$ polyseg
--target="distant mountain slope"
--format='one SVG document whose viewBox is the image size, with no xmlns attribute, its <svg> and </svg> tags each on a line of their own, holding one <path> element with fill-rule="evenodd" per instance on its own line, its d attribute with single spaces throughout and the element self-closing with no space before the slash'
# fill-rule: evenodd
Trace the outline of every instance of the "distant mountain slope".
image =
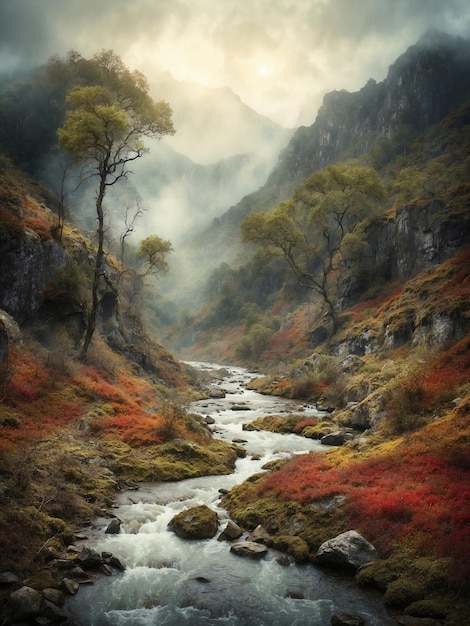
<svg viewBox="0 0 470 626">
<path fill-rule="evenodd" d="M 139 203 L 148 209 L 140 226 L 140 236 L 147 236 L 149 229 L 174 242 L 179 241 L 208 226 L 213 218 L 224 213 L 228 207 L 264 183 L 293 130 L 283 128 L 247 106 L 230 89 L 210 89 L 194 83 L 176 81 L 168 74 L 162 74 L 150 88 L 155 100 L 167 100 L 172 108 L 176 135 L 161 141 L 146 142 L 151 151 L 142 159 L 134 163 L 128 185 L 108 194 L 115 215 L 123 212 L 123 205 L 131 207 Z M 55 191 L 60 192 L 63 164 L 55 149 L 57 142 L 56 130 L 63 122 L 65 113 L 64 98 L 74 83 L 89 80 L 88 75 L 79 75 L 78 62 L 67 59 L 56 61 L 0 85 L 0 148 L 20 167 Z M 79 213 L 85 227 L 94 228 L 94 215 L 89 212 L 94 201 L 84 194 L 83 185 L 74 196 L 71 211 L 76 217 Z"/>
<path fill-rule="evenodd" d="M 176 134 L 152 145 L 150 153 L 135 166 L 132 183 L 136 192 L 150 211 L 140 226 L 143 236 L 151 230 L 177 244 L 206 229 L 214 218 L 218 217 L 241 198 L 259 188 L 266 180 L 277 160 L 280 150 L 285 148 L 294 130 L 281 127 L 244 104 L 238 96 L 228 89 L 210 89 L 196 83 L 175 81 L 167 72 L 151 86 L 156 99 L 165 99 L 171 104 Z"/>
<path fill-rule="evenodd" d="M 196 163 L 209 164 L 237 154 L 249 152 L 267 157 L 273 153 L 275 160 L 279 152 L 286 144 L 294 130 L 283 128 L 268 118 L 261 115 L 248 106 L 230 88 L 209 88 L 193 81 L 177 81 L 167 72 L 152 81 L 151 90 L 156 99 L 165 98 L 172 106 L 174 123 L 177 133 L 164 141 L 177 152 L 187 156 Z"/>
<path fill-rule="evenodd" d="M 369 151 L 370 164 L 379 170 L 398 155 L 406 152 L 407 146 L 426 128 L 440 121 L 455 107 L 470 97 L 470 41 L 431 31 L 398 58 L 390 68 L 386 79 L 380 84 L 371 79 L 359 92 L 336 91 L 326 95 L 314 123 L 309 127 L 302 127 L 297 130 L 282 153 L 263 187 L 244 197 L 211 225 L 205 232 L 182 251 L 186 258 L 186 264 L 192 268 L 192 283 L 197 282 L 194 272 L 196 267 L 207 272 L 209 259 L 213 268 L 222 263 L 237 264 L 245 260 L 247 251 L 240 246 L 239 226 L 244 217 L 254 211 L 262 211 L 276 206 L 280 201 L 289 197 L 300 182 L 313 172 L 339 160 L 359 157 Z"/>
</svg>

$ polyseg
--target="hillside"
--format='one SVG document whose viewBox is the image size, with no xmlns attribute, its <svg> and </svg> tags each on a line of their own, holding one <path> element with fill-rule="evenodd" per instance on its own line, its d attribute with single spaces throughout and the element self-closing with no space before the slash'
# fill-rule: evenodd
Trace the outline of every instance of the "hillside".
<svg viewBox="0 0 470 626">
<path fill-rule="evenodd" d="M 38 128 L 29 144 L 21 144 L 15 161 L 0 155 L 0 537 L 4 582 L 18 586 L 25 578 L 36 590 L 56 585 L 62 559 L 83 526 L 99 516 L 111 517 L 115 493 L 147 481 L 173 481 L 188 477 L 230 473 L 243 448 L 214 438 L 203 419 L 186 411 L 190 400 L 207 396 L 206 382 L 183 362 L 192 359 L 243 365 L 263 374 L 250 383 L 260 392 L 304 401 L 325 411 L 319 420 L 300 415 L 259 417 L 246 427 L 314 438 L 328 446 L 325 452 L 278 461 L 224 495 L 223 502 L 232 519 L 249 532 L 259 525 L 268 530 L 270 544 L 299 563 L 312 562 L 323 541 L 354 528 L 375 545 L 381 558 L 353 573 L 357 585 L 378 589 L 403 626 L 465 626 L 469 616 L 470 506 L 468 447 L 470 442 L 470 139 L 469 42 L 432 33 L 410 49 L 392 66 L 384 83 L 369 81 L 359 93 L 336 92 L 327 96 L 313 126 L 297 130 L 263 187 L 231 208 L 191 247 L 176 250 L 193 272 L 188 283 L 170 274 L 171 288 L 188 307 L 179 311 L 174 303 L 159 300 L 134 247 L 106 232 L 106 251 L 100 273 L 96 330 L 87 355 L 80 350 L 91 307 L 97 237 L 77 228 L 84 215 L 60 224 L 61 198 L 20 167 L 49 153 L 51 129 L 60 123 L 60 105 L 48 129 Z M 216 183 L 222 164 L 204 166 L 203 185 Z M 189 159 L 182 168 L 183 177 L 199 176 Z M 222 176 L 227 178 L 240 157 L 232 156 Z M 141 166 L 146 185 L 152 190 L 151 169 Z M 163 347 L 149 329 L 166 336 Z M 200 268 L 215 267 L 207 280 Z M 2 607 L 9 589 L 0 592 Z M 108 197 L 114 209 L 117 195 Z"/>
<path fill-rule="evenodd" d="M 241 242 L 239 227 L 244 218 L 254 211 L 266 211 L 289 197 L 308 175 L 336 162 L 359 157 L 381 172 L 407 151 L 426 129 L 438 123 L 452 111 L 470 97 L 468 74 L 470 70 L 470 41 L 431 31 L 402 54 L 389 69 L 386 79 L 379 83 L 371 78 L 359 92 L 336 91 L 326 95 L 312 125 L 297 129 L 287 146 L 281 152 L 277 163 L 262 186 L 256 191 L 244 197 L 218 218 L 199 236 L 181 250 L 188 266 L 193 269 L 189 283 L 201 288 L 212 265 L 214 269 L 225 262 L 234 267 L 239 266 L 250 252 Z M 397 165 L 388 169 L 386 176 L 396 176 Z M 189 306 L 195 294 L 189 294 L 183 303 Z M 175 270 L 174 279 L 181 281 L 181 274 Z"/>
<path fill-rule="evenodd" d="M 44 567 L 70 543 L 76 530 L 110 508 L 117 490 L 144 480 L 176 480 L 184 477 L 229 472 L 238 454 L 235 447 L 214 441 L 206 427 L 181 407 L 188 399 L 198 397 L 201 382 L 146 332 L 136 315 L 119 307 L 109 285 L 103 287 L 97 331 L 85 362 L 80 359 L 79 348 L 90 298 L 90 261 L 95 250 L 92 242 L 68 223 L 59 240 L 56 215 L 47 205 L 48 193 L 3 159 L 0 177 L 0 401 L 1 467 L 0 477 L 2 569 L 24 577 Z M 120 293 L 125 292 L 125 267 L 109 254 L 105 269 L 114 282 L 121 274 Z"/>
<path fill-rule="evenodd" d="M 299 176 L 308 176 L 289 191 L 287 202 L 263 207 L 261 198 L 279 188 L 267 185 L 254 196 L 247 197 L 224 217 L 224 223 L 250 224 L 260 242 L 263 227 L 270 236 L 269 245 L 246 248 L 241 266 L 221 265 L 206 284 L 206 305 L 194 314 L 186 314 L 183 326 L 173 328 L 171 338 L 183 357 L 238 362 L 269 374 L 254 384 L 259 391 L 291 398 L 300 398 L 329 410 L 331 417 L 321 422 L 304 419 L 289 428 L 305 436 L 336 442 L 324 457 L 295 459 L 233 490 L 223 501 L 234 519 L 246 527 L 275 527 L 273 543 L 300 560 L 309 558 L 329 536 L 355 528 L 380 548 L 382 560 L 356 575 L 357 583 L 382 590 L 387 605 L 433 624 L 466 624 L 467 616 L 470 500 L 468 455 L 470 416 L 470 312 L 469 96 L 458 80 L 445 98 L 416 86 L 423 83 L 422 44 L 405 54 L 390 70 L 389 80 L 405 89 L 400 71 L 411 77 L 406 93 L 394 94 L 402 102 L 411 102 L 402 112 L 406 118 L 418 101 L 423 105 L 418 123 L 405 128 L 396 109 L 388 109 L 397 126 L 395 132 L 367 144 L 358 141 L 370 132 L 358 123 L 351 129 L 341 116 L 329 125 L 330 146 L 326 140 L 296 152 L 307 130 L 295 136 L 283 157 L 292 167 L 302 152 L 305 163 L 319 152 L 344 159 L 339 164 L 326 161 L 319 175 L 299 166 Z M 386 198 L 367 218 L 354 218 L 348 245 L 331 248 L 334 257 L 329 267 L 324 238 L 315 234 L 314 209 L 335 207 L 339 191 L 335 187 L 322 206 L 311 189 L 331 173 L 339 179 L 371 167 L 380 174 Z M 360 94 L 336 94 L 327 99 L 312 129 L 316 134 L 334 102 L 361 100 L 377 87 L 370 83 Z M 283 419 L 258 419 L 251 427 L 286 432 Z M 321 267 L 327 268 L 325 293 L 299 284 L 316 285 Z M 333 303 L 338 325 L 332 327 L 325 296 Z M 332 221 L 321 223 L 329 242 L 335 234 Z M 448 52 L 447 43 L 441 53 L 434 48 L 431 67 Z M 261 218 L 245 217 L 252 207 L 261 209 Z M 394 102 L 382 84 L 382 103 Z M 348 141 L 338 150 L 338 128 Z M 468 60 L 466 47 L 456 57 Z M 280 169 L 269 180 L 281 180 Z M 458 70 L 445 68 L 451 78 Z M 290 247 L 273 246 L 280 240 Z M 301 261 L 310 252 L 318 256 Z"/>
</svg>

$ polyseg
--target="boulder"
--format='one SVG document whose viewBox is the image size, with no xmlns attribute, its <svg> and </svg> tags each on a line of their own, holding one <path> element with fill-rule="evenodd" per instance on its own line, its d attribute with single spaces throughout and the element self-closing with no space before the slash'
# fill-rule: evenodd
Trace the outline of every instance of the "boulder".
<svg viewBox="0 0 470 626">
<path fill-rule="evenodd" d="M 65 602 L 65 598 L 63 593 L 59 589 L 51 588 L 47 588 L 42 590 L 42 595 L 44 599 L 49 601 L 58 606 L 63 606 Z"/>
<path fill-rule="evenodd" d="M 1 572 L 0 575 L 0 587 L 14 585 L 14 584 L 18 584 L 21 580 L 16 575 L 11 572 Z"/>
<path fill-rule="evenodd" d="M 272 537 L 265 528 L 259 525 L 249 534 L 248 540 L 256 543 L 260 543 L 268 546 L 272 545 L 273 540 Z"/>
<path fill-rule="evenodd" d="M 233 544 L 230 549 L 231 552 L 237 555 L 254 559 L 259 559 L 266 555 L 268 551 L 267 547 L 261 544 L 251 541 L 240 541 Z"/>
<path fill-rule="evenodd" d="M 105 531 L 105 534 L 119 534 L 120 532 L 121 522 L 119 519 L 115 518 L 111 520 Z"/>
<path fill-rule="evenodd" d="M 75 560 L 82 568 L 87 569 L 97 569 L 101 566 L 102 562 L 102 557 L 95 550 L 88 548 L 83 548 L 79 554 L 77 555 Z"/>
<path fill-rule="evenodd" d="M 364 619 L 358 615 L 346 612 L 337 612 L 332 616 L 331 621 L 331 626 L 363 626 L 365 623 Z"/>
<path fill-rule="evenodd" d="M 375 547 L 354 530 L 349 530 L 323 543 L 318 550 L 315 557 L 316 562 L 322 564 L 357 569 L 369 562 L 377 560 L 378 556 Z"/>
<path fill-rule="evenodd" d="M 167 527 L 181 538 L 188 539 L 204 539 L 214 537 L 218 529 L 218 518 L 216 512 L 205 505 L 201 505 L 183 511 L 174 516 Z"/>
<path fill-rule="evenodd" d="M 62 622 L 66 621 L 68 617 L 64 610 L 59 606 L 52 602 L 48 600 L 44 600 L 43 605 L 41 609 L 41 616 L 49 621 L 48 623 Z"/>
<path fill-rule="evenodd" d="M 223 389 L 215 387 L 212 387 L 209 391 L 209 397 L 213 399 L 221 399 L 226 397 L 226 393 Z"/>
<path fill-rule="evenodd" d="M 342 446 L 345 441 L 345 433 L 339 430 L 327 434 L 321 437 L 320 443 L 323 445 L 336 446 Z"/>
<path fill-rule="evenodd" d="M 218 537 L 217 539 L 218 541 L 238 539 L 243 533 L 242 529 L 234 522 L 232 520 L 228 520 L 226 527 Z"/>
<path fill-rule="evenodd" d="M 75 581 L 68 578 L 64 578 L 61 582 L 60 585 L 60 589 L 69 595 L 75 595 L 78 591 L 80 586 L 78 582 Z"/>
<path fill-rule="evenodd" d="M 113 568 L 123 572 L 126 569 L 122 562 L 116 557 L 114 555 L 107 553 L 103 553 L 102 555 L 104 564 L 108 565 Z"/>
<path fill-rule="evenodd" d="M 8 613 L 13 616 L 17 622 L 37 617 L 40 613 L 42 598 L 41 593 L 30 587 L 24 586 L 19 589 L 10 595 L 7 604 Z"/>
</svg>

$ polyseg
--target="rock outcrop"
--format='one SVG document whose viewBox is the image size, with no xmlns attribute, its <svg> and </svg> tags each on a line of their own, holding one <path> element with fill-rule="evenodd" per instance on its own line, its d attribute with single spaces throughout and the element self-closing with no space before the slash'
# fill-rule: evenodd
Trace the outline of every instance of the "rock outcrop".
<svg viewBox="0 0 470 626">
<path fill-rule="evenodd" d="M 42 241 L 39 236 L 30 230 L 25 230 L 22 237 L 4 237 L 0 239 L 0 306 L 20 324 L 32 317 L 44 302 L 46 288 L 56 276 L 59 271 L 64 269 L 70 260 L 69 254 L 59 243 L 52 240 Z"/>
<path fill-rule="evenodd" d="M 375 548 L 361 535 L 357 531 L 349 530 L 323 543 L 318 550 L 315 557 L 315 562 L 331 566 L 336 566 L 357 569 L 369 562 L 377 560 L 378 556 Z"/>
</svg>

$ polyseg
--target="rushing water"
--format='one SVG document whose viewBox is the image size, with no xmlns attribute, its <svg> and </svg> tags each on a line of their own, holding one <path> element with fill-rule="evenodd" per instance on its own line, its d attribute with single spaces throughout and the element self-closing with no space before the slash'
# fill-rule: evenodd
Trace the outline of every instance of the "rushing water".
<svg viewBox="0 0 470 626">
<path fill-rule="evenodd" d="M 168 523 L 177 512 L 203 503 L 217 511 L 223 529 L 228 514 L 221 508 L 219 489 L 228 489 L 261 471 L 264 464 L 273 459 L 324 449 L 318 442 L 296 436 L 242 430 L 242 425 L 261 415 L 286 413 L 298 409 L 291 401 L 262 395 L 243 387 L 252 376 L 241 368 L 229 367 L 227 376 L 217 384 L 227 392 L 225 398 L 195 402 L 190 410 L 214 418 L 214 435 L 224 440 L 243 439 L 247 457 L 238 460 L 233 475 L 196 478 L 173 483 L 144 484 L 138 491 L 121 494 L 116 503 L 116 516 L 123 522 L 120 535 L 104 535 L 108 519 L 100 521 L 98 530 L 90 534 L 88 545 L 98 551 L 112 552 L 127 566 L 124 573 L 98 579 L 94 585 L 83 586 L 77 595 L 66 603 L 73 623 L 90 626 L 329 626 L 333 612 L 346 611 L 361 615 L 368 626 L 384 626 L 392 623 L 378 600 L 356 588 L 348 579 L 331 576 L 311 565 L 281 566 L 273 553 L 259 562 L 231 554 L 227 541 L 208 540 L 190 541 L 181 539 L 167 529 Z M 319 415 L 313 407 L 300 407 L 306 415 Z M 194 364 L 201 368 L 218 367 L 213 365 Z"/>
</svg>

